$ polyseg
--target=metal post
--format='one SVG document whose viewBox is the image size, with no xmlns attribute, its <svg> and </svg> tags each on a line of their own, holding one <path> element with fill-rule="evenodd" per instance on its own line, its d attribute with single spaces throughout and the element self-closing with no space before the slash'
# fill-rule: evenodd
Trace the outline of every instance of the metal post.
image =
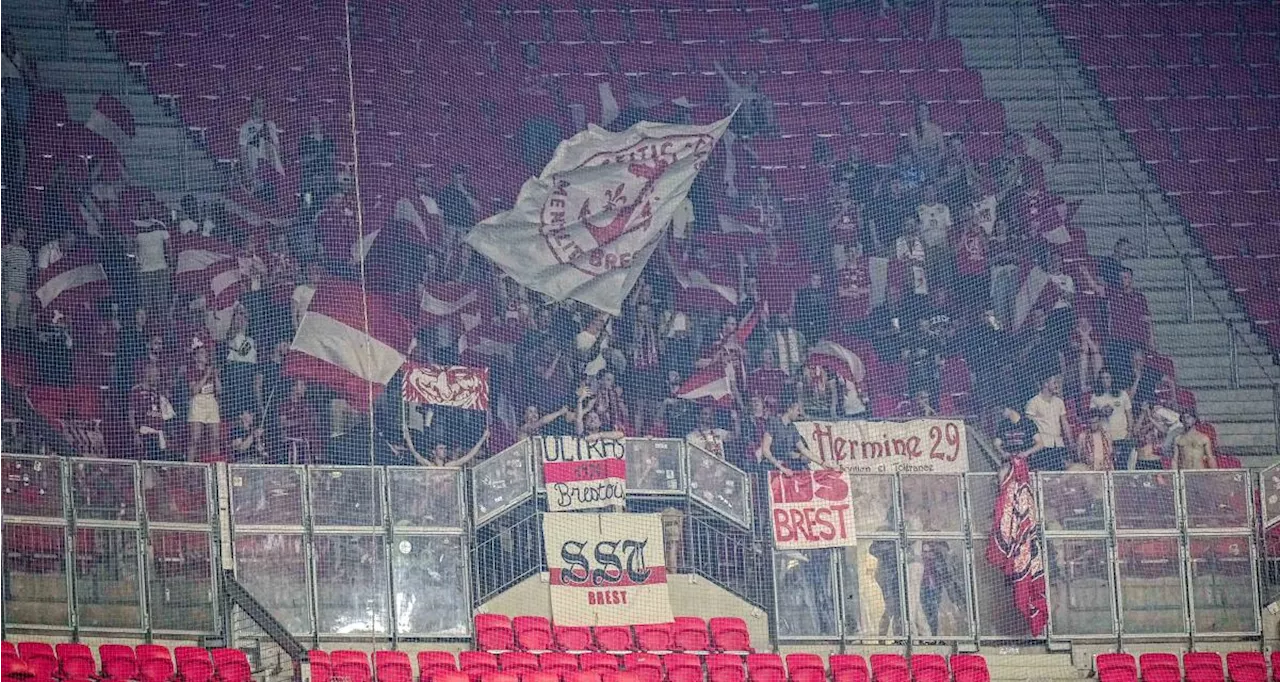
<svg viewBox="0 0 1280 682">
<path fill-rule="evenodd" d="M 1280 452 L 1280 384 L 1272 384 L 1273 402 L 1273 417 L 1275 436 L 1276 440 L 1275 449 Z"/>
<path fill-rule="evenodd" d="M 1229 337 L 1229 387 L 1233 389 L 1239 388 L 1240 382 L 1239 351 L 1239 343 L 1236 330 L 1230 321 L 1228 321 Z"/>
<path fill-rule="evenodd" d="M 1098 134 L 1098 148 L 1099 192 L 1107 195 L 1108 191 L 1106 173 L 1106 152 L 1104 134 L 1100 131 Z"/>
<path fill-rule="evenodd" d="M 1062 69 L 1054 68 L 1056 111 L 1056 129 L 1060 131 L 1064 129 L 1065 123 L 1065 90 L 1063 82 Z"/>
<path fill-rule="evenodd" d="M 1151 258 L 1150 230 L 1151 214 L 1151 206 L 1145 194 L 1139 194 L 1142 198 L 1141 246 L 1142 258 Z"/>
<path fill-rule="evenodd" d="M 1189 263 L 1183 260 L 1184 274 L 1184 321 L 1189 323 L 1194 321 L 1193 282 Z"/>
</svg>

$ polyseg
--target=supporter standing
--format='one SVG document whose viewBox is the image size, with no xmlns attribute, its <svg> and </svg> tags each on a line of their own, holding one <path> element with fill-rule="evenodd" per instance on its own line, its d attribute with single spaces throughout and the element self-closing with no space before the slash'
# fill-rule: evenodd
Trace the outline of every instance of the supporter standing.
<svg viewBox="0 0 1280 682">
<path fill-rule="evenodd" d="M 260 199 L 272 195 L 263 193 L 265 189 L 274 194 L 274 187 L 264 182 L 264 174 L 271 171 L 283 177 L 284 171 L 280 148 L 280 128 L 275 122 L 267 118 L 267 109 L 265 97 L 258 95 L 252 99 L 249 118 L 239 127 L 238 134 L 241 171 L 245 180 Z"/>
<path fill-rule="evenodd" d="M 1064 471 L 1067 461 L 1067 443 L 1072 442 L 1072 431 L 1067 416 L 1067 409 L 1061 397 L 1061 374 L 1052 374 L 1042 379 L 1039 392 L 1027 401 L 1023 411 L 1027 418 L 1034 422 L 1040 437 L 1043 449 L 1028 458 L 1029 465 L 1033 470 L 1046 471 Z"/>
<path fill-rule="evenodd" d="M 739 415 L 736 410 L 731 411 L 733 430 L 724 429 L 717 422 L 717 409 L 711 406 L 703 406 L 699 411 L 697 428 L 685 435 L 685 441 L 690 445 L 698 448 L 722 460 L 727 459 L 727 450 L 730 445 L 737 440 L 741 432 Z"/>
<path fill-rule="evenodd" d="M 1120 286 L 1115 292 L 1108 295 L 1108 314 L 1110 329 L 1107 351 L 1106 365 L 1115 369 L 1118 379 L 1124 384 L 1134 376 L 1133 360 L 1135 353 L 1143 354 L 1154 349 L 1151 314 L 1145 296 L 1133 287 L 1133 271 L 1123 268 L 1120 273 Z"/>
<path fill-rule="evenodd" d="M 993 442 L 996 448 L 1006 460 L 1015 457 L 1027 459 L 1033 457 L 1044 448 L 1035 422 L 1026 418 L 1014 407 L 1007 406 L 1002 409 L 1002 418 L 995 431 Z"/>
<path fill-rule="evenodd" d="M 249 331 L 249 313 L 244 307 L 237 307 L 232 316 L 231 326 L 226 343 L 225 368 L 225 392 L 223 401 L 229 414 L 238 415 L 244 410 L 252 409 L 255 396 L 253 389 L 257 362 L 257 343 Z"/>
<path fill-rule="evenodd" d="M 171 290 L 170 247 L 171 235 L 166 225 L 159 220 L 152 219 L 146 221 L 144 226 L 140 227 L 134 237 L 138 285 L 142 298 L 142 302 L 157 319 L 169 319 L 171 312 L 169 308 Z"/>
<path fill-rule="evenodd" d="M 139 383 L 132 388 L 129 401 L 128 418 L 133 437 L 136 455 L 147 460 L 170 460 L 169 439 L 166 423 L 175 417 L 175 412 L 163 385 L 161 368 L 154 364 L 147 364 L 143 370 Z"/>
<path fill-rule="evenodd" d="M 26 230 L 20 226 L 10 230 L 8 243 L 0 251 L 0 293 L 3 297 L 3 325 L 5 329 L 13 329 L 23 324 L 30 308 L 30 281 L 34 263 L 31 253 L 25 246 Z"/>
<path fill-rule="evenodd" d="M 267 453 L 263 428 L 257 422 L 252 410 L 244 409 L 239 413 L 239 417 L 231 434 L 231 457 L 234 462 L 241 463 L 266 463 Z"/>
<path fill-rule="evenodd" d="M 1199 422 L 1198 417 L 1194 411 L 1186 410 L 1181 413 L 1180 419 L 1183 429 L 1182 433 L 1174 439 L 1174 467 L 1178 469 L 1188 469 L 1192 470 L 1217 468 L 1216 457 L 1211 439 L 1196 427 Z"/>
<path fill-rule="evenodd" d="M 1089 400 L 1089 408 L 1100 412 L 1105 419 L 1107 432 L 1113 443 L 1115 454 L 1115 469 L 1120 470 L 1126 469 L 1135 444 L 1132 439 L 1134 434 L 1133 419 L 1132 388 L 1126 390 L 1120 389 L 1114 385 L 1114 379 L 1110 371 L 1104 367 L 1097 375 L 1097 380 Z"/>
<path fill-rule="evenodd" d="M 187 418 L 190 429 L 188 452 L 188 461 L 199 461 L 202 447 L 207 447 L 216 453 L 220 451 L 220 414 L 218 396 L 222 390 L 221 378 L 216 365 L 210 361 L 208 348 L 202 345 L 194 350 L 194 360 L 187 374 L 190 399 Z"/>
<path fill-rule="evenodd" d="M 801 418 L 803 413 L 803 405 L 799 397 L 793 396 L 786 401 L 786 407 L 780 415 L 767 417 L 764 432 L 757 453 L 758 459 L 771 465 L 784 475 L 790 475 L 796 471 L 808 469 L 810 464 L 821 464 L 811 452 L 801 436 L 795 422 Z"/>
<path fill-rule="evenodd" d="M 1108 431 L 1107 417 L 1102 410 L 1091 409 L 1088 416 L 1089 422 L 1088 429 L 1080 432 L 1077 436 L 1077 451 L 1080 462 L 1093 471 L 1108 471 L 1114 468 L 1116 456 L 1112 439 Z"/>
</svg>

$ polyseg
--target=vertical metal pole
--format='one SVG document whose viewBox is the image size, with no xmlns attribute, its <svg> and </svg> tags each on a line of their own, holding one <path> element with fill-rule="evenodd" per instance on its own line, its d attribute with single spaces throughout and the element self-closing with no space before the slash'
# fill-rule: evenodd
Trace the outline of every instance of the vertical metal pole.
<svg viewBox="0 0 1280 682">
<path fill-rule="evenodd" d="M 1275 447 L 1277 451 L 1280 451 L 1280 384 L 1272 384 L 1273 401 L 1273 419 L 1275 436 L 1276 440 Z"/>
<path fill-rule="evenodd" d="M 76 543 L 77 534 L 74 509 L 74 499 L 71 489 L 71 468 L 69 459 L 54 458 L 59 464 L 60 490 L 66 522 L 64 540 L 64 560 L 66 564 L 66 582 L 68 598 L 69 622 L 72 641 L 78 641 L 78 630 L 79 626 L 76 569 L 79 564 Z"/>
<path fill-rule="evenodd" d="M 1150 223 L 1152 218 L 1151 213 L 1151 206 L 1145 194 L 1140 194 L 1142 201 L 1141 243 L 1141 252 L 1143 258 L 1151 258 L 1151 246 Z"/>
<path fill-rule="evenodd" d="M 1065 91 L 1062 70 L 1055 67 L 1054 72 L 1056 127 L 1060 132 L 1065 126 Z"/>
<path fill-rule="evenodd" d="M 1193 288 L 1192 274 L 1190 268 L 1190 264 L 1184 260 L 1183 262 L 1184 272 L 1184 321 L 1190 323 L 1194 321 L 1194 311 Z"/>
<path fill-rule="evenodd" d="M 1108 187 L 1106 173 L 1106 156 L 1105 141 L 1103 133 L 1099 131 L 1098 136 L 1098 168 L 1099 190 L 1102 194 L 1108 194 Z"/>
<path fill-rule="evenodd" d="M 1228 320 L 1229 338 L 1229 387 L 1233 389 L 1239 388 L 1240 382 L 1239 349 L 1239 341 L 1237 337 L 1237 332 L 1234 326 Z"/>
</svg>

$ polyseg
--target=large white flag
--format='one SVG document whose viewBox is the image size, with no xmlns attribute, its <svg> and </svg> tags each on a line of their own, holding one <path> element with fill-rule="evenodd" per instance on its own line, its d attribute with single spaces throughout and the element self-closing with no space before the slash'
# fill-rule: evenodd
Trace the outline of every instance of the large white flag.
<svg viewBox="0 0 1280 682">
<path fill-rule="evenodd" d="M 713 124 L 700 126 L 642 122 L 621 133 L 610 132 L 594 125 L 561 143 L 540 176 L 525 181 L 513 209 L 481 222 L 473 228 L 465 241 L 521 284 L 558 300 L 573 298 L 616 316 L 663 233 L 730 121 L 726 118 Z"/>
</svg>

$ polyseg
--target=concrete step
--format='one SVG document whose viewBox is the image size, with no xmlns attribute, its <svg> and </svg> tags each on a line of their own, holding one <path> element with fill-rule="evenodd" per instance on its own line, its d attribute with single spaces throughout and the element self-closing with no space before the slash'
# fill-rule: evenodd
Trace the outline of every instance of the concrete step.
<svg viewBox="0 0 1280 682">
<path fill-rule="evenodd" d="M 1220 444 L 1222 448 L 1229 451 L 1238 450 L 1247 450 L 1254 453 L 1264 453 L 1268 451 L 1274 453 L 1277 446 L 1275 420 L 1266 420 L 1251 422 L 1223 422 L 1215 424 Z"/>
<path fill-rule="evenodd" d="M 1181 348 L 1214 347 L 1224 349 L 1228 348 L 1230 331 L 1228 325 L 1218 321 L 1199 321 L 1195 322 L 1161 325 L 1157 327 L 1156 334 L 1162 350 L 1170 350 L 1175 346 Z M 1247 324 L 1235 324 L 1235 330 L 1239 344 L 1258 344 L 1259 340 L 1252 332 Z M 1166 339 L 1170 346 L 1165 347 Z"/>
<path fill-rule="evenodd" d="M 1180 363 L 1187 356 L 1173 351 L 1168 351 L 1173 357 L 1176 370 L 1178 385 L 1197 390 L 1209 388 L 1227 388 L 1230 382 L 1230 370 L 1225 367 L 1197 368 L 1183 369 Z M 1241 358 L 1238 373 L 1238 386 L 1260 388 L 1272 386 L 1280 381 L 1280 377 L 1273 366 L 1262 365 L 1248 358 Z"/>
<path fill-rule="evenodd" d="M 1258 388 L 1221 388 L 1217 389 L 1207 388 L 1196 391 L 1197 402 L 1201 415 L 1216 422 L 1225 421 L 1255 421 L 1274 416 L 1274 394 L 1271 388 L 1256 387 Z"/>
<path fill-rule="evenodd" d="M 75 60 L 41 61 L 39 70 L 40 80 L 46 87 L 72 92 L 95 93 L 125 91 L 132 76 L 125 66 L 117 61 L 89 61 L 77 59 Z"/>
</svg>

